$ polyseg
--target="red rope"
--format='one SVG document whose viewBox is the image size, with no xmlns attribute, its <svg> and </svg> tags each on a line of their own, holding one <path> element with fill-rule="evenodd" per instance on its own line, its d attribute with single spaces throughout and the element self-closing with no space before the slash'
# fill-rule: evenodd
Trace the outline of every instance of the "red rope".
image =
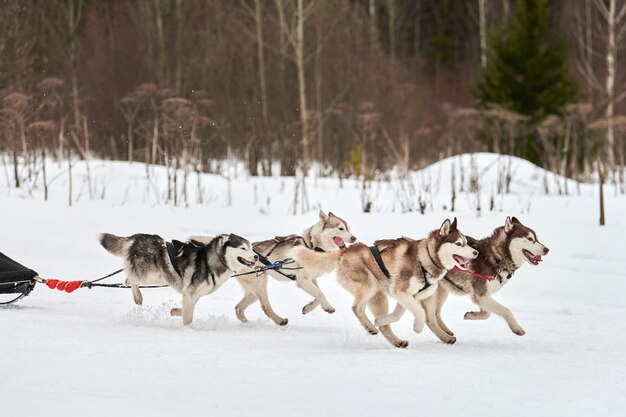
<svg viewBox="0 0 626 417">
<path fill-rule="evenodd" d="M 453 269 L 453 270 L 461 272 L 467 273 L 475 277 L 488 281 L 490 281 L 494 280 L 494 278 L 476 273 L 473 272 L 468 270 L 464 270 L 455 266 Z"/>
<path fill-rule="evenodd" d="M 84 281 L 64 281 L 56 279 L 47 279 L 43 282 L 51 289 L 56 289 L 60 291 L 64 291 L 68 293 L 71 293 L 77 289 L 81 287 Z"/>
</svg>

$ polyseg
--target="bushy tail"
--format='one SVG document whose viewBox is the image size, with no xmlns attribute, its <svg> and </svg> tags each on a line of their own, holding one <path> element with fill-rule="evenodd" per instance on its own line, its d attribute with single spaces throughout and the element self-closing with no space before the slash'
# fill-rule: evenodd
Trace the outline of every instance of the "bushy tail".
<svg viewBox="0 0 626 417">
<path fill-rule="evenodd" d="M 99 236 L 99 240 L 101 244 L 106 250 L 115 255 L 119 256 L 123 256 L 127 253 L 128 245 L 131 241 L 131 239 L 126 237 L 119 237 L 108 233 L 104 233 Z"/>
<path fill-rule="evenodd" d="M 318 274 L 323 274 L 331 272 L 337 268 L 339 260 L 341 256 L 341 251 L 323 252 L 317 252 L 302 246 L 293 248 L 288 254 L 288 257 L 293 259 L 303 268 L 308 271 Z"/>
</svg>

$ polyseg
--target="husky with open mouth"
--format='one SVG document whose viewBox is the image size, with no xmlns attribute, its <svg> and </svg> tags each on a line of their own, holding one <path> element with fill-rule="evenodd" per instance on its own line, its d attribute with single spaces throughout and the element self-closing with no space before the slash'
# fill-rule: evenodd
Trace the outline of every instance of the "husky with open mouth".
<svg viewBox="0 0 626 417">
<path fill-rule="evenodd" d="M 388 315 L 388 294 L 396 299 L 400 305 L 414 314 L 414 331 L 420 334 L 425 324 L 426 317 L 420 301 L 434 294 L 440 281 L 446 273 L 455 267 L 466 267 L 479 253 L 469 245 L 465 237 L 457 228 L 456 217 L 453 222 L 446 219 L 439 229 L 433 230 L 426 239 L 416 240 L 405 238 L 377 241 L 370 247 L 363 244 L 356 244 L 341 252 L 319 253 L 296 248 L 291 251 L 290 256 L 306 269 L 321 274 L 337 269 L 337 278 L 340 284 L 354 295 L 353 312 L 366 330 L 374 336 L 379 331 L 365 314 L 365 308 L 369 306 L 375 317 L 381 333 L 396 347 L 408 347 L 408 341 L 399 339 L 392 331 L 389 323 L 378 323 Z"/>
<path fill-rule="evenodd" d="M 352 243 L 356 241 L 356 237 L 351 234 L 348 223 L 343 219 L 330 212 L 326 214 L 320 209 L 318 222 L 305 230 L 302 235 L 277 236 L 273 239 L 253 243 L 254 250 L 265 260 L 271 262 L 281 261 L 289 257 L 288 252 L 296 246 L 307 252 L 331 253 L 346 249 L 346 243 Z M 326 312 L 331 313 L 335 311 L 318 285 L 317 279 L 321 274 L 307 268 L 302 269 L 296 264 L 290 264 L 288 269 L 284 269 L 280 271 L 269 271 L 265 274 L 260 276 L 249 275 L 236 278 L 246 292 L 242 299 L 235 307 L 237 318 L 244 323 L 248 321 L 245 315 L 245 310 L 256 301 L 259 300 L 264 313 L 278 325 L 286 325 L 289 321 L 275 313 L 270 304 L 267 292 L 267 274 L 281 281 L 293 280 L 303 290 L 315 298 L 303 307 L 302 313 L 306 314 L 312 311 L 320 304 Z"/>
<path fill-rule="evenodd" d="M 252 271 L 257 263 L 258 257 L 254 252 L 249 241 L 234 234 L 227 234 L 214 237 L 202 237 L 202 242 L 191 237 L 187 242 L 173 241 L 169 243 L 158 235 L 138 234 L 127 237 L 120 237 L 105 233 L 98 238 L 103 247 L 110 252 L 124 259 L 124 269 L 127 276 L 127 284 L 131 287 L 135 303 L 141 305 L 144 300 L 138 285 L 155 285 L 168 284 L 182 294 L 182 309 L 176 308 L 171 311 L 172 316 L 182 316 L 183 324 L 188 326 L 192 322 L 194 309 L 199 298 L 215 291 L 234 274 Z"/>
<path fill-rule="evenodd" d="M 479 311 L 467 312 L 464 317 L 467 320 L 485 320 L 493 313 L 504 318 L 512 331 L 519 336 L 526 334 L 510 310 L 493 299 L 492 295 L 501 289 L 512 277 L 515 271 L 527 262 L 536 266 L 542 261 L 542 257 L 548 254 L 549 249 L 538 240 L 535 231 L 522 224 L 516 217 L 507 217 L 505 225 L 495 229 L 491 236 L 478 240 L 467 236 L 468 243 L 479 251 L 479 255 L 464 268 L 480 276 L 476 276 L 464 271 L 454 270 L 447 273 L 441 281 L 436 293 L 422 303 L 427 315 L 427 325 L 444 343 L 454 343 L 456 339 L 452 331 L 446 326 L 441 317 L 441 309 L 449 293 L 470 296 L 471 300 L 480 307 Z M 397 306 L 394 312 L 381 322 L 390 323 L 399 320 L 405 310 L 401 306 Z"/>
</svg>

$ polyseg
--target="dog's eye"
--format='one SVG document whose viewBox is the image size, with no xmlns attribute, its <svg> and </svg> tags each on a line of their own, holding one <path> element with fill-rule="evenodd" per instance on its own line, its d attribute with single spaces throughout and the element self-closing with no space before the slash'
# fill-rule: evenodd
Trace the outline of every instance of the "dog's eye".
<svg viewBox="0 0 626 417">
<path fill-rule="evenodd" d="M 346 230 L 342 227 L 339 227 L 340 232 L 341 231 L 342 231 Z"/>
<path fill-rule="evenodd" d="M 528 240 L 532 242 L 534 240 L 530 237 L 527 237 Z"/>
<path fill-rule="evenodd" d="M 454 243 L 458 246 L 462 246 L 463 245 L 459 242 Z"/>
</svg>

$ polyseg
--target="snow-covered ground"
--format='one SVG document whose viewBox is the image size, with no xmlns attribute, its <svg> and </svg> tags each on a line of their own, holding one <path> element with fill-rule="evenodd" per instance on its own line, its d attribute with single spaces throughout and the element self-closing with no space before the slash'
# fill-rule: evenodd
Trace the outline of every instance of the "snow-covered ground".
<svg viewBox="0 0 626 417">
<path fill-rule="evenodd" d="M 443 161 L 413 175 L 411 183 L 393 179 L 375 183 L 369 193 L 374 213 L 362 213 L 360 185 L 351 180 L 310 179 L 307 189 L 312 211 L 292 216 L 294 179 L 232 177 L 230 207 L 225 177 L 205 175 L 202 180 L 203 203 L 198 203 L 195 174 L 190 177 L 188 206 L 176 207 L 164 203 L 164 170 L 154 169 L 149 183 L 144 165 L 91 161 L 92 199 L 88 198 L 84 163 L 74 166 L 73 206 L 69 208 L 66 167 L 49 164 L 50 201 L 45 202 L 38 180 L 18 190 L 9 188 L 0 175 L 0 251 L 37 270 L 43 276 L 69 280 L 97 278 L 120 267 L 121 261 L 100 247 L 95 235 L 103 231 L 124 235 L 143 231 L 181 240 L 192 234 L 237 233 L 254 240 L 298 232 L 316 221 L 318 206 L 348 219 L 353 233 L 363 242 L 403 235 L 420 238 L 449 216 L 458 216 L 461 230 L 475 237 L 485 236 L 512 214 L 534 229 L 551 251 L 540 266 L 525 265 L 496 298 L 512 309 L 527 335 L 515 336 L 498 316 L 485 321 L 463 321 L 463 313 L 474 308 L 467 298 L 450 297 L 442 315 L 458 337 L 455 345 L 442 345 L 428 329 L 415 335 L 409 314 L 393 327 L 398 335 L 411 341 L 407 350 L 393 348 L 380 336 L 370 336 L 360 327 L 350 308 L 352 298 L 328 275 L 319 282 L 337 313 L 330 315 L 319 309 L 304 317 L 300 310 L 311 298 L 291 283 L 271 281 L 268 293 L 276 312 L 290 319 L 287 327 L 278 327 L 265 317 L 257 303 L 247 311 L 251 322 L 243 325 L 235 318 L 234 307 L 243 293 L 234 279 L 199 302 L 192 327 L 186 328 L 168 312 L 181 298 L 171 289 L 144 290 L 144 307 L 135 307 L 128 289 L 80 289 L 69 295 L 40 286 L 17 304 L 0 310 L 0 416 L 145 416 L 206 415 L 227 416 L 430 415 L 457 416 L 622 416 L 626 407 L 626 278 L 623 273 L 626 199 L 607 187 L 607 227 L 598 227 L 597 186 L 569 184 L 570 196 L 545 195 L 543 171 L 523 161 L 512 159 L 514 176 L 510 195 L 495 198 L 496 212 L 489 211 L 489 202 L 496 183 L 497 157 L 484 154 L 474 156 L 481 178 L 481 216 L 477 218 L 475 193 L 458 193 L 455 213 L 449 213 L 452 165 L 459 185 L 461 163 L 465 166 L 465 183 L 469 182 L 470 155 Z M 420 192 L 427 205 L 426 213 L 402 213 L 401 206 L 416 207 Z M 549 188 L 554 192 L 556 179 L 548 175 Z"/>
</svg>

